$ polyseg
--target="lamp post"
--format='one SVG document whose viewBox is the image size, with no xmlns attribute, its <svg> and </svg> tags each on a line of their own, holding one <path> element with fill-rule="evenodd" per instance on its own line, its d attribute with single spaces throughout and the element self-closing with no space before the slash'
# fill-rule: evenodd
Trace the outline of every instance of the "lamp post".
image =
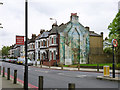
<svg viewBox="0 0 120 90">
<path fill-rule="evenodd" d="M 57 59 L 59 59 L 59 52 L 58 54 L 59 50 L 60 49 L 58 48 L 56 50 L 56 67 L 57 65 Z M 60 40 L 58 38 L 58 31 L 56 26 L 56 39 Z M 55 20 L 55 24 L 57 27 L 57 20 L 53 18 L 50 18 L 50 20 Z M 56 41 L 57 45 L 59 47 L 59 43 L 58 45 L 59 41 L 58 40 L 58 44 Z"/>
<path fill-rule="evenodd" d="M 4 5 L 2 4 L 4 3 L 0 2 L 1 5 Z"/>
<path fill-rule="evenodd" d="M 1 3 L 0 1 L 0 5 L 3 5 L 2 1 Z M 2 28 L 4 27 L 0 26 L 0 28 Z M 1 26 L 2 24 L 0 23 Z"/>
<path fill-rule="evenodd" d="M 27 57 L 28 59 L 27 54 L 27 46 L 28 40 L 27 42 L 28 36 L 28 0 L 25 0 L 25 40 L 26 38 L 25 45 L 25 66 L 24 79 L 24 89 L 27 90 L 28 90 L 28 68 Z"/>
<path fill-rule="evenodd" d="M 1 26 L 0 26 L 0 28 L 4 28 Z M 2 23 L 0 23 L 0 25 L 2 25 Z"/>
</svg>

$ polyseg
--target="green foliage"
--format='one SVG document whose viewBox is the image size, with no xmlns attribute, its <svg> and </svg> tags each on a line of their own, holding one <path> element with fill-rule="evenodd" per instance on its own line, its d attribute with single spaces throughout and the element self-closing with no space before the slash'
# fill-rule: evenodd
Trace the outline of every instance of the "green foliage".
<svg viewBox="0 0 120 90">
<path fill-rule="evenodd" d="M 40 61 L 40 59 L 37 59 L 37 61 Z"/>
<path fill-rule="evenodd" d="M 110 22 L 110 26 L 109 24 L 108 28 L 110 31 L 109 36 L 109 40 L 111 43 L 112 39 L 117 39 L 118 43 L 118 47 L 116 49 L 117 52 L 120 52 L 120 9 L 116 16 L 113 20 L 111 24 Z"/>
<path fill-rule="evenodd" d="M 6 56 L 7 57 L 8 56 L 8 52 L 10 49 L 10 47 L 8 46 L 3 46 L 2 51 L 2 56 Z"/>
<path fill-rule="evenodd" d="M 107 47 L 104 49 L 104 53 L 108 54 L 112 54 L 112 49 L 113 48 Z"/>
</svg>

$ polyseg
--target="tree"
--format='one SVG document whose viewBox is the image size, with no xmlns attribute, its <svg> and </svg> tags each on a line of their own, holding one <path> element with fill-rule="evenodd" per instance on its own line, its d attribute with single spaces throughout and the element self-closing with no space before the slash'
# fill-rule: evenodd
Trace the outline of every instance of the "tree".
<svg viewBox="0 0 120 90">
<path fill-rule="evenodd" d="M 112 42 L 112 39 L 117 39 L 118 43 L 118 45 L 116 49 L 116 52 L 119 53 L 120 53 L 120 9 L 116 16 L 113 20 L 111 24 L 110 22 L 110 26 L 109 24 L 108 29 L 110 30 L 109 37 L 109 41 Z"/>
<path fill-rule="evenodd" d="M 8 46 L 3 46 L 2 51 L 2 56 L 8 56 L 8 52 L 10 49 L 10 47 Z"/>
<path fill-rule="evenodd" d="M 104 49 L 104 53 L 108 54 L 112 54 L 112 48 L 111 47 L 107 47 Z"/>
</svg>

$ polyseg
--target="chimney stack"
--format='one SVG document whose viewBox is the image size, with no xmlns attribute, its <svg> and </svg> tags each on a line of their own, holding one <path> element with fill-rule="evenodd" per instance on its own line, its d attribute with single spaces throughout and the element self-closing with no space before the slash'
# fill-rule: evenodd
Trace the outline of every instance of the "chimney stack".
<svg viewBox="0 0 120 90">
<path fill-rule="evenodd" d="M 36 38 L 36 34 L 32 34 L 32 39 L 35 39 Z"/>
<path fill-rule="evenodd" d="M 85 29 L 89 31 L 90 29 L 88 26 L 84 27 L 87 28 Z"/>
<path fill-rule="evenodd" d="M 70 20 L 70 21 L 74 22 L 78 22 L 78 18 L 79 18 L 77 15 L 77 13 L 71 13 Z"/>
</svg>

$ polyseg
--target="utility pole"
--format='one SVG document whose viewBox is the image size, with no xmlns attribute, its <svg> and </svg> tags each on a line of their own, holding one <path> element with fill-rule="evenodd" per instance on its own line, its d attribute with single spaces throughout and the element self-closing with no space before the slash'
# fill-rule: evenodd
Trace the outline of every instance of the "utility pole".
<svg viewBox="0 0 120 90">
<path fill-rule="evenodd" d="M 25 45 L 25 66 L 24 79 L 24 89 L 27 90 L 28 90 L 28 65 L 27 60 L 28 62 L 27 58 L 28 60 L 27 55 L 27 46 L 28 40 L 27 42 L 28 36 L 28 0 L 25 0 L 25 40 L 26 38 Z"/>
</svg>

